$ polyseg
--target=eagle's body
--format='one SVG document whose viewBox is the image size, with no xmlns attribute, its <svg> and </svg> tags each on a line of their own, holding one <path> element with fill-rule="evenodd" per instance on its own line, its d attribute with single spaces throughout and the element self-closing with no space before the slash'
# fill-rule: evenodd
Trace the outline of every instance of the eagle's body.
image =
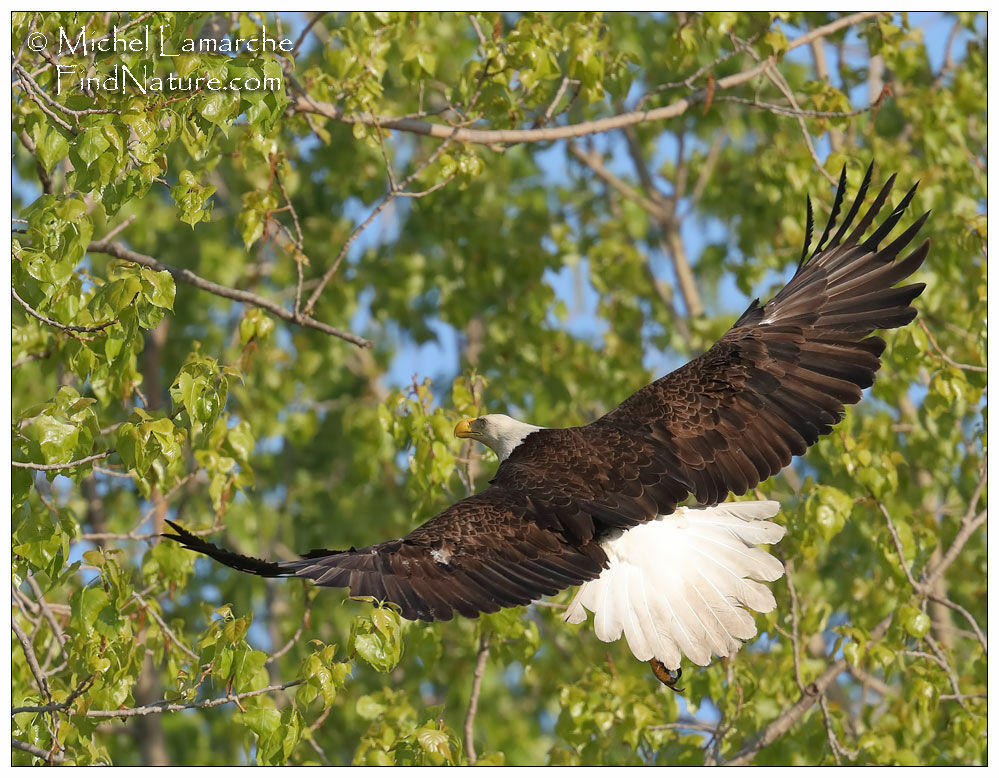
<svg viewBox="0 0 999 778">
<path fill-rule="evenodd" d="M 396 604 L 405 618 L 433 621 L 496 611 L 582 584 L 566 615 L 569 622 L 583 621 L 586 608 L 594 612 L 597 636 L 612 641 L 624 633 L 635 656 L 679 668 L 681 652 L 700 665 L 731 652 L 757 631 L 747 608 L 764 612 L 776 606 L 772 594 L 759 581 L 775 581 L 784 571 L 778 561 L 755 545 L 779 541 L 784 530 L 767 520 L 778 511 L 773 502 L 722 502 L 730 492 L 741 495 L 778 472 L 842 418 L 845 405 L 856 403 L 874 378 L 886 343 L 871 332 L 905 325 L 916 315 L 910 304 L 924 285 L 894 286 L 917 270 L 927 256 L 928 240 L 902 260 L 895 260 L 923 225 L 925 214 L 886 247 L 878 248 L 902 216 L 916 188 L 911 189 L 884 223 L 862 241 L 888 196 L 894 175 L 850 234 L 870 182 L 871 169 L 841 227 L 832 235 L 845 190 L 845 170 L 831 217 L 815 252 L 806 260 L 808 242 L 792 280 L 766 305 L 755 302 L 707 353 L 634 393 L 609 413 L 586 426 L 548 430 L 494 414 L 459 423 L 456 434 L 480 440 L 498 453 L 501 463 L 488 489 L 454 504 L 403 538 L 359 549 L 314 551 L 295 561 L 267 562 L 227 552 L 173 525 L 176 540 L 231 567 L 262 576 L 298 576 Z M 677 508 L 691 494 L 704 508 Z"/>
</svg>

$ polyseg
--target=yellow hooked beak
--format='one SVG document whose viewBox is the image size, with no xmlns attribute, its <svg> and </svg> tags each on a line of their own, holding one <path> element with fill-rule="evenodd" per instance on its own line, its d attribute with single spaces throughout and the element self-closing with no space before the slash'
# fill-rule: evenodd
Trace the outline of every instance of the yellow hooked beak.
<svg viewBox="0 0 999 778">
<path fill-rule="evenodd" d="M 454 435 L 459 438 L 468 438 L 472 437 L 472 433 L 470 424 L 473 419 L 462 419 L 456 426 L 454 430 Z"/>
</svg>

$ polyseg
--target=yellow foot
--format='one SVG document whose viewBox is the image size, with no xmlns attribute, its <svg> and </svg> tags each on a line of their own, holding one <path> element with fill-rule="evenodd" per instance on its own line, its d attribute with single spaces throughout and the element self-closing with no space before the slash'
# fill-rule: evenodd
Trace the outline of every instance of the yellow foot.
<svg viewBox="0 0 999 778">
<path fill-rule="evenodd" d="M 651 658 L 649 663 L 656 678 L 662 683 L 676 693 L 682 693 L 686 690 L 676 686 L 682 676 L 682 672 L 678 667 L 675 671 L 667 668 L 662 662 L 655 658 Z"/>
</svg>

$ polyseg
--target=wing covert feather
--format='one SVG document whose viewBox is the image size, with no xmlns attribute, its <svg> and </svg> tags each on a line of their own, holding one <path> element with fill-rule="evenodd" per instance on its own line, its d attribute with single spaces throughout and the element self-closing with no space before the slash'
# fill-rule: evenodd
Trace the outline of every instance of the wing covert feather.
<svg viewBox="0 0 999 778">
<path fill-rule="evenodd" d="M 845 405 L 858 403 L 864 389 L 872 385 L 886 343 L 872 332 L 905 325 L 917 315 L 910 304 L 923 290 L 924 284 L 893 286 L 916 271 L 927 258 L 928 239 L 900 261 L 896 259 L 916 235 L 928 216 L 924 214 L 882 250 L 878 247 L 902 217 L 916 190 L 913 186 L 880 227 L 864 243 L 858 243 L 887 200 L 895 179 L 892 175 L 849 237 L 839 242 L 859 212 L 873 172 L 868 168 L 860 193 L 831 242 L 800 264 L 790 282 L 766 305 L 754 301 L 733 327 L 706 353 L 633 394 L 609 413 L 584 429 L 583 435 L 610 427 L 632 434 L 635 438 L 659 440 L 682 465 L 677 479 L 692 483 L 692 493 L 703 505 L 721 502 L 730 491 L 740 495 L 776 473 L 842 419 Z M 845 191 L 845 175 L 841 177 L 834 210 L 818 246 L 831 234 Z"/>
</svg>

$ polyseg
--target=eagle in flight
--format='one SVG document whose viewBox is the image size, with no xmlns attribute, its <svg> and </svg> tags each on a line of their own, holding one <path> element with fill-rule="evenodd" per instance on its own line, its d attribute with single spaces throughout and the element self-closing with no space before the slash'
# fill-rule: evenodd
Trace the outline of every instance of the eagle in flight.
<svg viewBox="0 0 999 778">
<path fill-rule="evenodd" d="M 596 636 L 606 642 L 625 636 L 631 651 L 669 685 L 678 677 L 682 654 L 698 665 L 732 654 L 757 631 L 751 611 L 768 612 L 777 605 L 765 582 L 780 579 L 783 564 L 757 545 L 778 542 L 785 529 L 769 521 L 779 510 L 774 501 L 723 502 L 730 493 L 741 495 L 780 471 L 842 419 L 845 405 L 857 403 L 873 382 L 886 342 L 872 332 L 906 325 L 917 315 L 911 304 L 925 284 L 895 285 L 918 270 L 928 254 L 929 240 L 898 260 L 929 216 L 927 212 L 884 247 L 880 246 L 902 217 L 916 190 L 914 185 L 882 224 L 865 237 L 889 196 L 895 177 L 889 179 L 865 214 L 857 220 L 871 181 L 870 166 L 854 202 L 836 229 L 847 186 L 844 167 L 828 223 L 810 256 L 813 218 L 809 199 L 805 245 L 790 282 L 764 306 L 755 300 L 726 334 L 703 355 L 631 395 L 603 417 L 581 427 L 540 428 L 497 413 L 459 422 L 454 434 L 489 445 L 501 464 L 487 489 L 457 502 L 402 538 L 345 550 L 315 550 L 294 561 L 263 561 L 216 547 L 172 522 L 169 538 L 237 570 L 265 577 L 298 577 L 395 604 L 405 619 L 431 621 L 468 617 L 522 605 L 573 586 L 580 586 L 564 617 L 570 623 L 582 622 L 593 611 Z M 691 494 L 700 507 L 679 507 Z"/>
</svg>

